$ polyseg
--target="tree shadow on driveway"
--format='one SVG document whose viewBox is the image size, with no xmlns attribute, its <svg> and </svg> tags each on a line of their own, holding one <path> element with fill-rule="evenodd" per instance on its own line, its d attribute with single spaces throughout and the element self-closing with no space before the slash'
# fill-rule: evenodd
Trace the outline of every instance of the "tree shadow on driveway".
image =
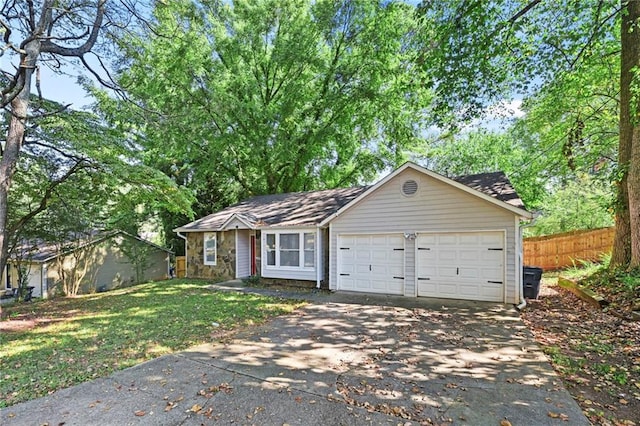
<svg viewBox="0 0 640 426">
<path fill-rule="evenodd" d="M 573 424 L 589 424 L 556 375 L 513 308 L 501 304 L 448 301 L 425 299 L 394 298 L 343 294 L 327 296 L 327 300 L 318 300 L 293 314 L 277 318 L 265 325 L 241 332 L 217 349 L 191 352 L 190 357 L 202 357 L 202 361 L 256 380 L 245 384 L 256 388 L 277 387 L 300 392 L 395 417 L 400 420 L 422 423 L 499 424 L 504 418 L 515 424 L 554 424 L 568 419 Z"/>
<path fill-rule="evenodd" d="M 54 424 L 77 425 L 105 424 L 132 425 L 196 425 L 225 424 L 248 425 L 365 425 L 378 424 L 429 425 L 434 424 L 499 425 L 502 420 L 518 425 L 590 424 L 567 392 L 513 308 L 499 304 L 351 294 L 298 293 L 296 298 L 305 298 L 311 302 L 291 314 L 274 318 L 262 325 L 243 329 L 218 341 L 175 354 L 164 356 L 100 379 L 56 392 L 49 396 L 13 406 L 0 413 L 0 423 L 10 425 Z"/>
</svg>

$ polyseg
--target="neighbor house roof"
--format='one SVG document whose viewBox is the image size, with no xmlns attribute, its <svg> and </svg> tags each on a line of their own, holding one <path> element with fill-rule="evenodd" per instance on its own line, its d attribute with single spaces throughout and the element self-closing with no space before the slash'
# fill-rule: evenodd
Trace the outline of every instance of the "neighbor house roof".
<svg viewBox="0 0 640 426">
<path fill-rule="evenodd" d="M 118 235 L 123 235 L 138 240 L 161 250 L 171 253 L 173 252 L 148 241 L 120 230 L 108 231 L 104 231 L 92 230 L 85 234 L 79 234 L 75 236 L 71 236 L 64 242 L 52 242 L 39 239 L 31 239 L 20 242 L 14 249 L 9 260 L 22 260 L 35 263 L 42 263 L 50 261 L 62 255 L 68 254 L 74 251 L 103 241 Z"/>
<path fill-rule="evenodd" d="M 407 167 L 412 167 L 440 180 L 462 187 L 467 191 L 497 202 L 520 214 L 527 213 L 521 200 L 504 173 L 500 172 L 477 174 L 458 178 L 453 180 L 429 171 L 412 163 L 406 164 L 375 185 L 350 188 L 256 196 L 173 230 L 177 232 L 218 231 L 228 229 L 227 225 L 237 219 L 250 228 L 271 227 L 309 227 L 327 224 L 338 211 L 346 209 L 353 203 L 362 198 Z"/>
</svg>

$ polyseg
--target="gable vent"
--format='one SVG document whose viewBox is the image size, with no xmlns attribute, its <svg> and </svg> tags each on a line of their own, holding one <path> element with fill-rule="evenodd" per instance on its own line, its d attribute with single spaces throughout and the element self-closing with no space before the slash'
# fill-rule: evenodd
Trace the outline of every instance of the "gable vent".
<svg viewBox="0 0 640 426">
<path fill-rule="evenodd" d="M 402 191 L 403 195 L 408 196 L 412 196 L 416 194 L 418 189 L 418 183 L 414 180 L 408 180 L 403 183 L 402 187 Z"/>
</svg>

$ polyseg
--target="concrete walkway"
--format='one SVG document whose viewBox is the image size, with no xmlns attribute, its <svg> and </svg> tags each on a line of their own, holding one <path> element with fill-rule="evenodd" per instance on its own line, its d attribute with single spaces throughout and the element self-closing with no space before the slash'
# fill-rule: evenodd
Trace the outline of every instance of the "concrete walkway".
<svg viewBox="0 0 640 426">
<path fill-rule="evenodd" d="M 290 315 L 279 317 L 262 326 L 243 330 L 216 343 L 203 345 L 177 354 L 165 356 L 97 380 L 57 392 L 49 396 L 3 409 L 0 414 L 0 425 L 205 425 L 214 424 L 263 425 L 409 425 L 430 424 L 497 425 L 505 419 L 514 425 L 586 425 L 590 424 L 568 393 L 512 307 L 499 304 L 394 297 L 243 288 L 241 283 L 229 282 L 215 287 L 227 291 L 244 291 L 311 300 L 310 304 Z"/>
</svg>

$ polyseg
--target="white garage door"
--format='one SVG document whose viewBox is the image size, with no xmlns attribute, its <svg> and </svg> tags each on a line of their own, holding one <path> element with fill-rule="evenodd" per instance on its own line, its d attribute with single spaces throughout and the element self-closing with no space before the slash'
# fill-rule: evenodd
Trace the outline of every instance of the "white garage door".
<svg viewBox="0 0 640 426">
<path fill-rule="evenodd" d="M 390 294 L 404 294 L 404 238 L 402 234 L 386 234 L 382 235 L 338 235 L 338 290 Z"/>
<path fill-rule="evenodd" d="M 500 232 L 471 232 L 467 233 L 446 233 L 417 235 L 417 256 L 416 261 L 417 291 L 419 296 L 502 302 L 504 298 L 504 234 Z"/>
</svg>

